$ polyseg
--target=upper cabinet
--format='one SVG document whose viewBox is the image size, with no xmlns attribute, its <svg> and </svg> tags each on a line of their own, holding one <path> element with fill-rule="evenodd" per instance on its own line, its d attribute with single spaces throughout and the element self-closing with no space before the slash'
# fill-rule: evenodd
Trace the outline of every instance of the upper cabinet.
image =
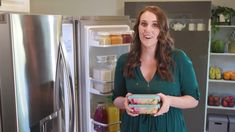
<svg viewBox="0 0 235 132">
<path fill-rule="evenodd" d="M 30 12 L 30 0 L 0 0 L 1 2 L 0 8 L 0 12 L 26 12 L 26 13 Z"/>
</svg>

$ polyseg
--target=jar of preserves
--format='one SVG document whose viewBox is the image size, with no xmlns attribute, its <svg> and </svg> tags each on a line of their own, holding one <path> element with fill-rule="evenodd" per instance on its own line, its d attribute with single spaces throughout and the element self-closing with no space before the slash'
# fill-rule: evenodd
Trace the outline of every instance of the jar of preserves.
<svg viewBox="0 0 235 132">
<path fill-rule="evenodd" d="M 111 44 L 110 33 L 108 32 L 98 32 L 97 35 L 97 37 L 96 37 L 99 42 L 100 45 L 110 45 Z"/>
<path fill-rule="evenodd" d="M 122 34 L 123 44 L 130 43 L 132 42 L 132 34 L 129 30 L 128 32 L 123 32 Z"/>
<path fill-rule="evenodd" d="M 123 40 L 122 39 L 121 33 L 112 33 L 111 35 L 110 33 L 111 43 L 113 45 L 118 44 L 122 44 Z"/>
<path fill-rule="evenodd" d="M 108 131 L 108 127 L 103 125 L 99 124 L 100 123 L 107 124 L 108 122 L 108 117 L 106 107 L 104 103 L 105 102 L 99 102 L 97 105 L 94 116 L 94 121 L 98 122 L 98 123 L 94 123 L 94 128 L 96 132 L 106 132 Z"/>
</svg>

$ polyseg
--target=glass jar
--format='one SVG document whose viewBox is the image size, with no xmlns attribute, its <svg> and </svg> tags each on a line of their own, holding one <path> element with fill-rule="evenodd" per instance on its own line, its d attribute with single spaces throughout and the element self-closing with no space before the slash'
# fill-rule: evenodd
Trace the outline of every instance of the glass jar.
<svg viewBox="0 0 235 132">
<path fill-rule="evenodd" d="M 97 59 L 96 61 L 96 65 L 93 69 L 93 78 L 97 80 L 105 81 L 109 81 L 113 80 L 111 78 L 111 74 L 112 74 L 108 64 L 107 62 L 108 56 L 97 56 L 96 59 Z"/>
<path fill-rule="evenodd" d="M 101 93 L 108 93 L 112 91 L 112 87 L 113 87 L 111 82 L 109 81 L 112 81 L 112 70 L 109 63 L 107 62 L 108 56 L 97 56 L 97 63 L 95 67 L 93 69 L 93 79 L 94 77 L 93 84 L 93 88 L 100 92 Z"/>
<path fill-rule="evenodd" d="M 123 32 L 122 34 L 123 44 L 130 43 L 132 42 L 132 35 L 130 34 L 133 34 L 129 31 L 127 32 Z"/>
<path fill-rule="evenodd" d="M 111 43 L 110 33 L 106 32 L 98 32 L 97 34 L 97 38 L 99 42 L 100 45 L 110 45 Z"/>
<path fill-rule="evenodd" d="M 115 70 L 116 66 L 117 56 L 115 55 L 109 55 L 108 57 L 108 61 L 109 67 L 111 70 L 111 80 L 113 81 L 114 80 Z"/>
<path fill-rule="evenodd" d="M 113 45 L 118 44 L 122 44 L 123 40 L 122 39 L 121 33 L 113 33 L 110 35 L 111 41 L 112 46 Z"/>
<path fill-rule="evenodd" d="M 228 45 L 228 52 L 231 53 L 235 53 L 235 41 L 231 41 Z"/>
<path fill-rule="evenodd" d="M 108 122 L 108 118 L 105 104 L 103 103 L 105 102 L 99 102 L 97 105 L 94 116 L 94 121 L 105 124 L 109 123 Z M 94 130 L 95 128 L 96 132 L 107 132 L 107 130 L 108 130 L 106 126 L 98 125 L 100 124 L 95 123 L 94 126 Z"/>
</svg>

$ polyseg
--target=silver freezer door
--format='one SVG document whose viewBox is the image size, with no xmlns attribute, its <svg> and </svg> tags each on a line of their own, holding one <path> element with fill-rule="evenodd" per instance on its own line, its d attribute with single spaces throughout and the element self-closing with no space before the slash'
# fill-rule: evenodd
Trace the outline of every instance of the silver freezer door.
<svg viewBox="0 0 235 132">
<path fill-rule="evenodd" d="M 40 132 L 74 132 L 75 128 L 75 103 L 74 88 L 73 86 L 71 72 L 67 62 L 65 49 L 63 44 L 60 43 L 59 48 L 57 61 L 56 76 L 55 84 L 54 97 L 54 112 L 40 121 Z"/>
<path fill-rule="evenodd" d="M 18 129 L 19 132 L 39 132 L 39 124 L 40 120 L 46 117 L 55 111 L 53 107 L 54 100 L 53 99 L 53 94 L 55 82 L 56 61 L 60 37 L 61 35 L 61 26 L 62 16 L 48 15 L 32 15 L 14 14 L 10 14 L 9 24 L 11 33 L 10 34 L 10 43 L 8 44 L 12 46 L 13 69 L 14 75 L 14 83 L 16 106 Z"/>
</svg>

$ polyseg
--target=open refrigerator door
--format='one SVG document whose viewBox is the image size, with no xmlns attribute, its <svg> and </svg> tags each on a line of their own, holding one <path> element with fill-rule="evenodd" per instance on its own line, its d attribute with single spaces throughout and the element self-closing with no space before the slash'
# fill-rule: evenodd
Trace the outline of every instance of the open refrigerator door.
<svg viewBox="0 0 235 132">
<path fill-rule="evenodd" d="M 125 23 L 117 24 L 112 25 L 111 21 L 109 24 L 88 24 L 88 25 L 80 23 L 81 38 L 80 51 L 80 84 L 81 82 L 80 88 L 82 94 L 80 100 L 82 104 L 82 113 L 81 118 L 83 118 L 83 131 L 93 132 L 94 131 L 108 131 L 110 132 L 115 131 L 119 131 L 120 120 L 119 109 L 118 109 L 112 105 L 112 93 L 114 82 L 114 74 L 117 58 L 122 54 L 129 52 L 130 48 L 130 44 L 132 40 L 132 32 L 129 25 Z"/>
</svg>

